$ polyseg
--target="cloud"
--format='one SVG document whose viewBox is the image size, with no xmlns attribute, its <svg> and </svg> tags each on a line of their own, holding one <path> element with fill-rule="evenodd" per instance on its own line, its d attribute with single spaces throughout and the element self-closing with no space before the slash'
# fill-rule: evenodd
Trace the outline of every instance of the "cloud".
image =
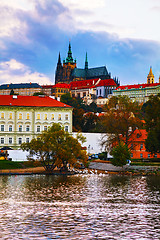
<svg viewBox="0 0 160 240">
<path fill-rule="evenodd" d="M 21 63 L 16 61 L 15 59 L 11 59 L 10 61 L 2 62 L 0 64 L 0 82 L 3 83 L 20 83 L 35 82 L 41 84 L 51 84 L 51 82 L 49 78 L 43 74 L 38 72 L 32 72 L 29 67 Z"/>
</svg>

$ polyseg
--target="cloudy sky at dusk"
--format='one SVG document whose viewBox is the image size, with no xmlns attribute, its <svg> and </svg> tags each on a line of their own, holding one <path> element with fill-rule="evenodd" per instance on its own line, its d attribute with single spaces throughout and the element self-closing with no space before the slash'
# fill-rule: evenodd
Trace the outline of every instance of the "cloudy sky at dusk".
<svg viewBox="0 0 160 240">
<path fill-rule="evenodd" d="M 60 51 L 62 60 L 66 57 L 68 49 L 69 39 L 71 42 L 73 57 L 77 59 L 77 67 L 84 68 L 85 54 L 87 50 L 88 55 L 89 67 L 106 66 L 108 70 L 113 76 L 117 76 L 122 84 L 127 84 L 145 83 L 151 65 L 157 83 L 160 73 L 160 33 L 159 29 L 160 17 L 160 0 L 80 0 L 7 0 L 0 0 L 0 7 L 0 83 L 35 82 L 42 84 L 54 84 L 54 77 L 59 51 Z"/>
</svg>

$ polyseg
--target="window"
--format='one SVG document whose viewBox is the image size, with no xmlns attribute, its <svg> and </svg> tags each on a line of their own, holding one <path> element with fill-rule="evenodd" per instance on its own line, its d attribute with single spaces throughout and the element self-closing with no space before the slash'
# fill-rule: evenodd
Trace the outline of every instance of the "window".
<svg viewBox="0 0 160 240">
<path fill-rule="evenodd" d="M 133 153 L 131 153 L 131 158 L 133 158 Z"/>
<path fill-rule="evenodd" d="M 47 126 L 44 126 L 44 131 L 47 131 Z"/>
<path fill-rule="evenodd" d="M 9 125 L 9 132 L 12 132 L 12 125 Z"/>
<path fill-rule="evenodd" d="M 58 120 L 61 120 L 61 114 L 58 115 Z"/>
<path fill-rule="evenodd" d="M 143 144 L 141 144 L 140 147 L 140 149 L 143 149 Z"/>
<path fill-rule="evenodd" d="M 19 113 L 19 119 L 22 119 L 22 113 Z"/>
<path fill-rule="evenodd" d="M 133 149 L 133 144 L 131 144 L 131 149 Z"/>
<path fill-rule="evenodd" d="M 12 144 L 12 138 L 9 138 L 9 144 Z"/>
<path fill-rule="evenodd" d="M 45 120 L 47 120 L 47 114 L 45 114 L 44 117 Z"/>
<path fill-rule="evenodd" d="M 68 120 L 68 114 L 65 115 L 65 120 Z"/>
<path fill-rule="evenodd" d="M 148 158 L 150 158 L 150 154 L 148 154 Z"/>
<path fill-rule="evenodd" d="M 52 118 L 53 121 L 54 119 L 54 115 L 53 113 L 51 118 Z"/>
<path fill-rule="evenodd" d="M 154 157 L 157 158 L 157 154 L 155 154 Z"/>
<path fill-rule="evenodd" d="M 30 126 L 28 124 L 26 127 L 26 132 L 29 132 L 30 130 Z"/>
<path fill-rule="evenodd" d="M 37 114 L 37 118 L 39 121 L 40 117 L 40 114 Z"/>
<path fill-rule="evenodd" d="M 1 138 L 1 144 L 4 144 L 4 138 Z"/>
<path fill-rule="evenodd" d="M 37 132 L 40 132 L 40 126 L 37 126 Z"/>
<path fill-rule="evenodd" d="M 22 138 L 18 138 L 18 144 L 22 144 Z"/>
<path fill-rule="evenodd" d="M 30 116 L 28 112 L 26 117 L 28 121 L 30 118 Z"/>
<path fill-rule="evenodd" d="M 1 131 L 4 131 L 4 125 L 1 125 Z"/>
<path fill-rule="evenodd" d="M 143 154 L 141 152 L 140 157 L 141 158 L 143 158 Z"/>
<path fill-rule="evenodd" d="M 19 125 L 19 132 L 22 132 L 22 125 Z"/>
<path fill-rule="evenodd" d="M 12 113 L 9 113 L 9 119 L 12 119 Z"/>
<path fill-rule="evenodd" d="M 29 138 L 26 138 L 26 143 L 29 143 Z"/>
<path fill-rule="evenodd" d="M 65 132 L 68 132 L 68 126 L 65 126 Z"/>
<path fill-rule="evenodd" d="M 1 113 L 1 119 L 4 119 L 4 113 Z"/>
</svg>

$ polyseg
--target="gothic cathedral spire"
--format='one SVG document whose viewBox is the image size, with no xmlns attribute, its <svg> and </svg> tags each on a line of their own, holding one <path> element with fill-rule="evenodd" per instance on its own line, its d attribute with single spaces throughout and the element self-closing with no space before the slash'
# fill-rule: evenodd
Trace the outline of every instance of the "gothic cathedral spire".
<svg viewBox="0 0 160 240">
<path fill-rule="evenodd" d="M 85 65 L 85 69 L 88 69 L 88 63 L 87 52 L 86 52 Z"/>
</svg>

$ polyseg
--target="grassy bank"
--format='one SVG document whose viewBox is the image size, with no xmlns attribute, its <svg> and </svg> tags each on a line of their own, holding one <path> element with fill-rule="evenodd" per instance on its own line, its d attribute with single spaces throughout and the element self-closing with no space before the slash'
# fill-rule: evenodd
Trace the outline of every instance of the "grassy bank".
<svg viewBox="0 0 160 240">
<path fill-rule="evenodd" d="M 32 162 L 33 161 L 18 162 L 11 161 L 5 160 L 0 160 L 0 170 L 9 169 L 17 169 L 32 168 L 41 166 L 41 163 L 36 161 Z"/>
</svg>

